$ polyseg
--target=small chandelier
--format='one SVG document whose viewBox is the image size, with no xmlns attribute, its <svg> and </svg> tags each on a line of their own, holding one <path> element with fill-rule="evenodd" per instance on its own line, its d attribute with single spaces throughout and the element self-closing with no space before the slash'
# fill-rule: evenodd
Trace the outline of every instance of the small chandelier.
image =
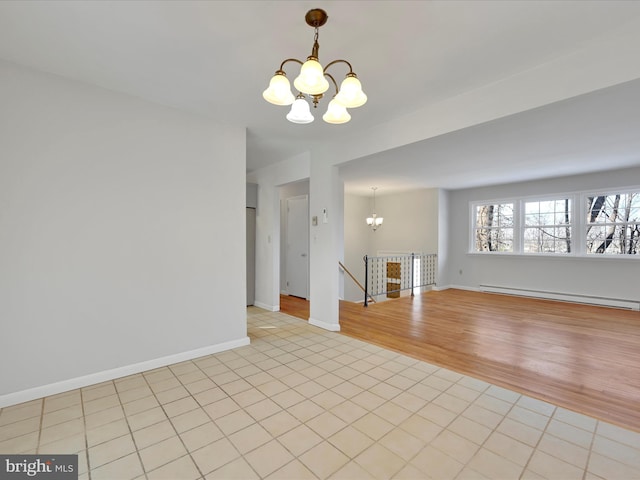
<svg viewBox="0 0 640 480">
<path fill-rule="evenodd" d="M 366 223 L 371 227 L 374 232 L 376 231 L 378 227 L 382 225 L 383 221 L 383 217 L 378 217 L 376 213 L 375 212 L 375 193 L 377 189 L 377 187 L 371 187 L 373 191 L 373 212 L 371 216 L 366 219 Z"/>
<path fill-rule="evenodd" d="M 335 88 L 335 93 L 328 105 L 326 113 L 322 117 L 325 122 L 333 124 L 340 124 L 348 122 L 351 118 L 346 108 L 355 108 L 363 105 L 367 101 L 367 97 L 362 90 L 361 84 L 348 61 L 340 59 L 332 61 L 323 68 L 319 62 L 318 53 L 319 49 L 318 38 L 318 29 L 325 24 L 328 18 L 327 13 L 321 9 L 311 9 L 305 16 L 306 23 L 315 29 L 314 42 L 311 54 L 305 62 L 292 58 L 284 60 L 270 81 L 269 86 L 263 93 L 263 98 L 270 103 L 281 106 L 291 105 L 291 109 L 286 118 L 293 123 L 304 124 L 310 123 L 314 120 L 307 97 L 311 99 L 315 109 L 320 100 L 330 87 L 328 79 L 332 82 Z M 290 84 L 283 69 L 287 62 L 294 62 L 301 65 L 300 73 L 294 81 L 294 87 L 299 91 L 298 95 L 294 97 L 291 91 Z M 326 71 L 336 63 L 344 63 L 350 68 L 339 88 L 333 76 Z"/>
</svg>

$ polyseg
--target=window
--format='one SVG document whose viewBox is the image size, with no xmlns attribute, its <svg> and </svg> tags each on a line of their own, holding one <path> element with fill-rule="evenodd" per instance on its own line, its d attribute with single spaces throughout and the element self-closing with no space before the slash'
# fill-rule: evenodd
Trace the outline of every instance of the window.
<svg viewBox="0 0 640 480">
<path fill-rule="evenodd" d="M 586 254 L 625 255 L 640 255 L 640 192 L 626 192 L 613 194 L 593 195 L 585 197 L 586 216 Z"/>
<path fill-rule="evenodd" d="M 633 188 L 615 192 L 580 192 L 549 197 L 507 199 L 471 203 L 471 252 L 485 253 L 508 253 L 538 255 L 631 257 L 640 259 L 640 188 Z"/>
<path fill-rule="evenodd" d="M 524 210 L 523 253 L 571 253 L 571 199 L 566 198 L 558 200 L 538 201 L 524 201 Z"/>
<path fill-rule="evenodd" d="M 502 204 L 493 204 L 477 205 L 475 209 L 475 226 L 474 230 L 475 246 L 475 252 L 513 252 L 514 226 L 514 203 L 504 203 Z"/>
</svg>

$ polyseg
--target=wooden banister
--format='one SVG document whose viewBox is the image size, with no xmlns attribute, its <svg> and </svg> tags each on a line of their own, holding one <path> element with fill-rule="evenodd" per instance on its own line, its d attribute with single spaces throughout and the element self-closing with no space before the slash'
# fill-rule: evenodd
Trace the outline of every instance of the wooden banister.
<svg viewBox="0 0 640 480">
<path fill-rule="evenodd" d="M 349 276 L 357 285 L 364 293 L 366 293 L 365 289 L 360 283 L 339 260 L 339 265 Z M 367 294 L 367 295 L 371 301 L 371 302 L 375 303 L 376 302 L 374 298 L 371 295 Z"/>
</svg>

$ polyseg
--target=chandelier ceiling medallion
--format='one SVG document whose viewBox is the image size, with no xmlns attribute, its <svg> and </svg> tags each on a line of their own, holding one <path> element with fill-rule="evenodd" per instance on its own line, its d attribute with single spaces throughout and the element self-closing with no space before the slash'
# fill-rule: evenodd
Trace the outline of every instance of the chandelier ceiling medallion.
<svg viewBox="0 0 640 480">
<path fill-rule="evenodd" d="M 340 124 L 348 122 L 351 118 L 346 108 L 356 108 L 366 103 L 367 97 L 362 90 L 361 84 L 348 61 L 340 59 L 331 61 L 323 68 L 319 62 L 318 29 L 326 23 L 328 18 L 327 13 L 321 9 L 311 9 L 305 16 L 306 23 L 315 29 L 314 42 L 311 54 L 305 62 L 294 58 L 289 58 L 283 61 L 270 82 L 268 87 L 263 93 L 263 98 L 270 103 L 281 106 L 291 105 L 291 109 L 286 118 L 293 123 L 304 124 L 311 123 L 314 119 L 307 101 L 307 95 L 311 99 L 315 108 L 330 87 L 329 79 L 335 88 L 335 93 L 328 105 L 326 113 L 322 117 L 325 122 L 333 124 Z M 290 83 L 283 68 L 288 62 L 294 62 L 301 65 L 300 74 L 294 79 L 294 86 L 298 91 L 298 95 L 294 97 L 291 91 Z M 335 78 L 326 71 L 336 63 L 343 63 L 347 65 L 349 70 L 339 89 Z"/>
<path fill-rule="evenodd" d="M 371 216 L 366 219 L 366 223 L 371 227 L 374 232 L 382 225 L 383 221 L 383 217 L 378 217 L 375 211 L 375 193 L 378 187 L 371 187 L 373 191 L 373 210 Z"/>
</svg>

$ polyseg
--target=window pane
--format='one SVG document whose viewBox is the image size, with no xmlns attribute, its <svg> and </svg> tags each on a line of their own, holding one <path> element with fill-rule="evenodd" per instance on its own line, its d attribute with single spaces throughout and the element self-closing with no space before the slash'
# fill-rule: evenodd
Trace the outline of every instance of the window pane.
<svg viewBox="0 0 640 480">
<path fill-rule="evenodd" d="M 625 234 L 624 253 L 632 255 L 640 255 L 640 222 L 637 223 L 629 224 L 626 228 Z"/>
<path fill-rule="evenodd" d="M 476 227 L 513 227 L 513 204 L 497 204 L 495 205 L 481 205 L 476 208 Z"/>
<path fill-rule="evenodd" d="M 559 211 L 555 213 L 555 224 L 560 225 L 566 225 L 570 223 L 570 221 L 571 215 L 563 211 Z"/>
<path fill-rule="evenodd" d="M 595 253 L 598 247 L 603 241 L 606 235 L 606 231 L 604 227 L 598 226 L 594 226 L 589 228 L 586 235 L 586 249 L 587 253 Z"/>
<path fill-rule="evenodd" d="M 571 205 L 571 199 L 557 199 L 541 201 L 525 201 L 525 224 L 523 240 L 523 253 L 571 253 L 571 235 L 570 231 Z"/>
<path fill-rule="evenodd" d="M 541 225 L 553 225 L 555 222 L 555 215 L 553 212 L 547 213 L 542 212 L 540 215 L 538 222 L 539 221 Z"/>
<path fill-rule="evenodd" d="M 605 196 L 596 196 L 592 197 L 587 197 L 587 223 L 601 222 L 605 221 L 606 217 L 603 213 L 604 206 L 606 198 Z"/>
<path fill-rule="evenodd" d="M 503 204 L 490 204 L 477 206 L 475 213 L 476 217 L 475 222 L 475 251 L 482 252 L 513 252 L 513 226 L 514 222 L 513 213 L 513 203 L 505 203 Z"/>
<path fill-rule="evenodd" d="M 525 226 L 544 225 L 552 225 L 569 224 L 571 216 L 571 203 L 570 199 L 560 199 L 562 200 L 540 201 L 530 201 L 525 203 Z"/>
<path fill-rule="evenodd" d="M 523 249 L 524 253 L 569 253 L 571 250 L 570 232 L 568 232 L 566 227 L 539 227 L 537 228 L 525 228 Z"/>
<path fill-rule="evenodd" d="M 541 231 L 536 228 L 526 228 L 524 232 L 524 238 L 523 249 L 524 253 L 536 253 L 540 251 L 541 235 Z"/>
<path fill-rule="evenodd" d="M 504 228 L 502 229 L 493 229 L 491 233 L 492 241 L 492 251 L 505 252 L 513 252 L 513 229 Z"/>
<path fill-rule="evenodd" d="M 602 223 L 622 221 L 625 216 L 625 212 L 632 199 L 630 198 L 634 194 L 616 194 L 614 195 L 605 195 L 592 197 L 588 197 L 587 203 L 588 207 L 587 213 L 588 217 L 587 219 L 588 223 Z"/>
<path fill-rule="evenodd" d="M 586 251 L 590 254 L 619 255 L 638 255 L 640 231 L 638 227 L 640 223 L 640 192 L 626 192 L 603 195 L 598 195 L 587 197 Z"/>
<path fill-rule="evenodd" d="M 555 244 L 555 253 L 571 253 L 571 238 L 567 234 L 567 230 L 563 228 L 557 230 L 557 235 L 558 239 Z"/>
<path fill-rule="evenodd" d="M 489 252 L 493 251 L 498 252 L 513 252 L 513 229 L 491 228 L 493 229 L 478 229 L 476 232 L 476 251 L 483 252 Z"/>
<path fill-rule="evenodd" d="M 541 214 L 547 213 L 556 211 L 555 210 L 555 202 L 553 201 L 541 201 L 543 202 L 539 202 L 540 208 L 539 210 Z"/>
</svg>

